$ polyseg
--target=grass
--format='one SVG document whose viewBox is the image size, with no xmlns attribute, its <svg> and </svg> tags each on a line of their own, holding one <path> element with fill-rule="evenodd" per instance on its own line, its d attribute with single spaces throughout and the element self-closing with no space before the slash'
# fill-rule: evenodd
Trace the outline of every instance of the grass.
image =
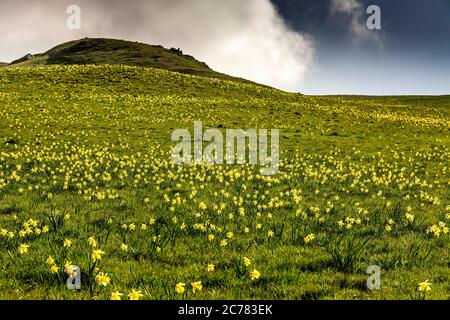
<svg viewBox="0 0 450 320">
<path fill-rule="evenodd" d="M 450 97 L 359 97 L 353 96 L 315 97 L 288 93 L 247 83 L 187 75 L 151 68 L 124 66 L 70 66 L 37 68 L 3 68 L 0 72 L 0 299 L 108 299 L 115 290 L 126 295 L 135 289 L 148 299 L 418 299 L 418 284 L 429 279 L 433 289 L 424 296 L 428 299 L 450 299 L 450 260 L 448 227 L 450 212 L 449 194 Z M 277 176 L 260 178 L 257 166 L 175 166 L 170 163 L 171 132 L 178 127 L 192 131 L 195 120 L 202 120 L 204 128 L 279 128 L 282 165 Z M 83 289 L 74 292 L 66 288 L 65 262 L 81 267 Z M 381 266 L 381 290 L 366 289 L 367 269 L 371 264 Z M 106 272 L 111 281 L 105 287 L 97 283 L 99 272 Z M 94 261 L 90 254 L 97 249 L 104 251 L 99 261 Z M 185 292 L 181 295 L 174 290 L 177 283 L 186 283 Z M 194 292 L 191 283 L 201 280 L 202 290 Z M 27 252 L 19 252 L 20 244 L 28 244 Z M 259 278 L 250 279 L 255 268 L 260 274 Z M 55 274 L 50 271 L 53 264 L 60 268 Z M 74 243 L 69 247 L 63 247 L 66 239 Z M 214 271 L 208 271 L 208 264 L 214 264 Z M 46 264 L 50 255 L 55 262 Z"/>
</svg>

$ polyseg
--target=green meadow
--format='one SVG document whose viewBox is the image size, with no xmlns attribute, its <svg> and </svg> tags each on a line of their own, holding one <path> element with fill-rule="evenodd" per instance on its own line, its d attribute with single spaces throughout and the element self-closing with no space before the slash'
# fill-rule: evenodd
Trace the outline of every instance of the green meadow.
<svg viewBox="0 0 450 320">
<path fill-rule="evenodd" d="M 0 299 L 9 299 L 313 299 L 450 299 L 450 96 L 424 97 L 304 96 L 230 78 L 190 75 L 145 67 L 114 65 L 65 66 L 0 68 Z M 174 129 L 187 128 L 192 132 L 194 121 L 202 121 L 204 128 L 280 129 L 280 167 L 277 175 L 261 176 L 257 165 L 175 165 L 170 161 L 171 135 Z M 372 265 L 380 268 L 380 287 L 369 289 L 367 269 Z M 79 267 L 81 290 L 68 290 L 66 283 L 68 277 L 75 276 L 75 266 Z"/>
</svg>

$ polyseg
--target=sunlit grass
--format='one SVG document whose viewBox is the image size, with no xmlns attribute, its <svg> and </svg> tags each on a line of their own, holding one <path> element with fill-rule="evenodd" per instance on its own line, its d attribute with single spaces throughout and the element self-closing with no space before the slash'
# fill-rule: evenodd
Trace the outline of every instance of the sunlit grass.
<svg viewBox="0 0 450 320">
<path fill-rule="evenodd" d="M 448 97 L 365 98 L 361 97 L 309 97 L 242 83 L 189 76 L 154 69 L 119 66 L 73 66 L 30 69 L 0 69 L 0 299 L 107 299 L 111 298 L 174 299 L 342 299 L 448 299 L 450 295 L 449 240 L 448 227 L 450 215 L 449 190 L 450 150 Z M 192 128 L 195 120 L 202 120 L 204 127 L 280 129 L 281 155 L 280 173 L 275 176 L 261 177 L 257 166 L 178 166 L 170 163 L 170 136 L 173 129 Z M 368 291 L 366 270 L 371 264 L 382 267 L 381 290 Z M 79 291 L 68 290 L 65 283 L 72 266 L 80 266 L 83 288 Z M 430 291 L 419 291 L 419 282 L 431 282 Z"/>
</svg>

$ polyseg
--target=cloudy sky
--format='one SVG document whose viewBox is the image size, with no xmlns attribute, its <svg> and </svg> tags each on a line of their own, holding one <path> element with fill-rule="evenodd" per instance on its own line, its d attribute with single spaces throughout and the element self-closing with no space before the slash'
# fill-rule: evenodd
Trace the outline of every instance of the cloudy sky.
<svg viewBox="0 0 450 320">
<path fill-rule="evenodd" d="M 177 47 L 210 65 L 213 69 L 287 90 L 311 94 L 450 94 L 450 0 L 220 0 L 0 0 L 0 61 L 11 61 L 29 53 L 43 52 L 62 42 L 85 37 L 109 37 Z M 369 5 L 378 5 L 381 10 L 381 30 L 370 30 L 366 28 L 366 21 L 369 16 L 366 12 Z M 78 5 L 81 9 L 81 28 L 77 30 L 68 30 L 66 23 L 69 16 L 66 9 L 71 5 Z"/>
</svg>

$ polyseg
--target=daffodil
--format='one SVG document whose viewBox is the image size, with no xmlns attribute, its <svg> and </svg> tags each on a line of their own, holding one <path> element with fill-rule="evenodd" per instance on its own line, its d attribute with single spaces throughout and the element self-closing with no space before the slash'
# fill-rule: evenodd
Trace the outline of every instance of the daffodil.
<svg viewBox="0 0 450 320">
<path fill-rule="evenodd" d="M 71 271 L 72 267 L 72 262 L 68 261 L 66 261 L 64 265 L 64 268 L 66 271 L 70 269 Z"/>
<path fill-rule="evenodd" d="M 194 292 L 199 291 L 201 291 L 203 287 L 201 281 L 197 281 L 195 282 L 191 282 L 192 291 Z"/>
<path fill-rule="evenodd" d="M 88 238 L 88 243 L 91 247 L 95 248 L 97 245 L 97 241 L 96 241 L 94 236 L 92 236 Z"/>
<path fill-rule="evenodd" d="M 418 291 L 419 290 L 421 292 L 428 292 L 432 290 L 431 285 L 431 283 L 426 280 L 426 281 L 419 283 Z"/>
<path fill-rule="evenodd" d="M 206 210 L 207 208 L 206 204 L 204 202 L 200 202 L 198 206 L 199 209 L 202 210 Z"/>
<path fill-rule="evenodd" d="M 250 272 L 250 277 L 252 281 L 255 280 L 259 279 L 260 275 L 260 272 L 258 270 L 254 269 L 254 270 Z"/>
<path fill-rule="evenodd" d="M 21 244 L 18 249 L 18 251 L 20 254 L 24 254 L 28 253 L 28 251 L 29 245 L 27 244 Z"/>
<path fill-rule="evenodd" d="M 412 223 L 414 220 L 414 215 L 413 215 L 409 213 L 408 212 L 405 216 L 406 220 L 410 223 Z"/>
<path fill-rule="evenodd" d="M 67 265 L 69 266 L 65 266 L 66 273 L 70 276 L 73 277 L 77 274 L 77 267 L 73 265 Z"/>
<path fill-rule="evenodd" d="M 132 291 L 128 296 L 130 300 L 138 300 L 142 297 L 144 296 L 142 294 L 141 291 L 138 291 L 134 289 L 132 289 Z"/>
<path fill-rule="evenodd" d="M 315 238 L 315 234 L 311 234 L 307 235 L 304 239 L 304 242 L 307 243 L 308 243 L 314 240 Z"/>
<path fill-rule="evenodd" d="M 249 266 L 251 265 L 252 261 L 252 260 L 246 257 L 244 257 L 243 260 L 243 264 L 248 267 Z"/>
<path fill-rule="evenodd" d="M 185 285 L 186 287 L 185 283 L 181 283 L 181 282 L 177 284 L 176 283 L 175 290 L 178 294 L 183 294 L 185 291 Z"/>
<path fill-rule="evenodd" d="M 50 269 L 51 273 L 57 273 L 59 271 L 59 267 L 56 265 L 52 265 Z"/>
<path fill-rule="evenodd" d="M 120 298 L 124 295 L 123 294 L 117 291 L 113 292 L 111 294 L 110 300 L 120 300 L 123 298 Z"/>
<path fill-rule="evenodd" d="M 96 262 L 102 259 L 102 255 L 106 253 L 105 252 L 99 249 L 97 249 L 92 251 L 91 257 L 94 263 L 95 262 Z"/>
<path fill-rule="evenodd" d="M 63 243 L 63 247 L 66 248 L 70 248 L 72 246 L 73 242 L 69 239 L 65 239 Z"/>
<path fill-rule="evenodd" d="M 110 278 L 107 274 L 102 272 L 97 275 L 96 278 L 95 277 L 97 283 L 102 286 L 105 287 L 110 284 L 111 279 Z"/>
<path fill-rule="evenodd" d="M 52 265 L 53 265 L 55 261 L 52 257 L 53 256 L 49 256 L 46 261 L 47 265 L 51 266 Z"/>
</svg>

